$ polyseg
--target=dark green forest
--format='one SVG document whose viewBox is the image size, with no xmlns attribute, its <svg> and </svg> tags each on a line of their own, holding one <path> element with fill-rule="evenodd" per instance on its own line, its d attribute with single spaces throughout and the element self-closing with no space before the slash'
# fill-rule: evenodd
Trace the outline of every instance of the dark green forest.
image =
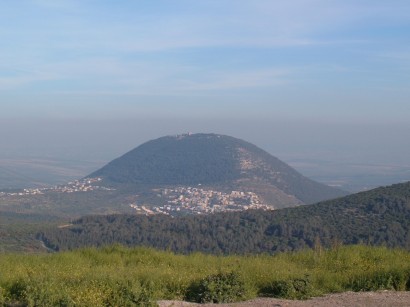
<svg viewBox="0 0 410 307">
<path fill-rule="evenodd" d="M 87 246 L 101 246 L 114 243 L 120 243 L 127 246 L 147 246 L 180 253 L 201 252 L 219 254 L 271 253 L 311 248 L 318 245 L 327 247 L 342 244 L 365 244 L 410 249 L 410 182 L 382 188 L 308 206 L 270 211 L 249 211 L 201 216 L 172 217 L 161 215 L 150 216 L 130 215 L 90 216 L 79 218 L 69 227 L 59 229 L 54 227 L 39 233 L 38 238 L 43 240 L 48 247 L 57 250 L 67 250 Z"/>
</svg>

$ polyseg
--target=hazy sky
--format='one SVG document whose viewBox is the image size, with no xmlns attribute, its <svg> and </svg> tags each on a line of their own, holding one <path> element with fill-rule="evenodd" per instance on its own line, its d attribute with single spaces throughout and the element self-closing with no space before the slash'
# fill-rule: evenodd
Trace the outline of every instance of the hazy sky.
<svg viewBox="0 0 410 307">
<path fill-rule="evenodd" d="M 355 146 L 364 147 L 368 137 L 370 149 L 377 150 L 376 131 L 392 144 L 380 148 L 380 155 L 397 154 L 403 141 L 403 155 L 410 152 L 406 137 L 410 112 L 410 1 L 406 0 L 208 0 L 142 1 L 70 0 L 2 0 L 0 12 L 0 124 L 3 147 L 22 151 L 35 149 L 47 151 L 47 146 L 64 148 L 64 141 L 73 146 L 71 150 L 94 150 L 110 139 L 112 155 L 131 148 L 148 139 L 177 132 L 202 130 L 226 133 L 252 141 L 274 153 L 308 150 L 309 145 L 323 146 L 322 150 L 354 150 Z M 100 150 L 109 150 L 107 145 Z"/>
<path fill-rule="evenodd" d="M 407 121 L 410 110 L 410 4 L 409 0 L 375 1 L 346 0 L 226 1 L 222 0 L 180 1 L 29 0 L 14 1 L 4 0 L 0 12 L 0 98 L 2 106 L 2 117 L 28 116 L 49 117 L 122 117 L 167 115 L 220 116 L 234 116 L 344 119 L 348 120 Z"/>
</svg>

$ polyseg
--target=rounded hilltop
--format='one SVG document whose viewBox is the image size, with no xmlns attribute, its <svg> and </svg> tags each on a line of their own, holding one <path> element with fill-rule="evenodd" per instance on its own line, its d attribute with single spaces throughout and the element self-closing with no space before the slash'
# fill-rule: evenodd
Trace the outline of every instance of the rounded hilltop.
<svg viewBox="0 0 410 307">
<path fill-rule="evenodd" d="M 169 185 L 177 184 L 188 185 L 206 184 L 237 179 L 240 175 L 240 171 L 236 164 L 234 139 L 214 134 L 180 134 L 182 135 L 168 136 L 149 141 L 141 145 L 122 156 L 114 160 L 90 176 L 98 176 L 113 182 L 122 183 L 135 183 Z"/>
<path fill-rule="evenodd" d="M 179 135 L 167 136 L 146 142 L 106 165 L 88 177 L 102 177 L 105 183 L 120 184 L 144 184 L 162 186 L 193 186 L 202 185 L 221 188 L 228 187 L 234 190 L 255 192 L 268 202 L 302 204 L 312 203 L 345 195 L 344 192 L 316 182 L 303 176 L 285 163 L 249 142 L 225 135 L 200 133 L 196 134 L 187 133 Z"/>
</svg>

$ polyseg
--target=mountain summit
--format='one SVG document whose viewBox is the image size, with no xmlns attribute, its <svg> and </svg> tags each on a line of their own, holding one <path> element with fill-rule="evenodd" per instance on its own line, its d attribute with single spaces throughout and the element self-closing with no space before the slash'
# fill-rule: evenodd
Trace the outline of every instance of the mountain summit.
<svg viewBox="0 0 410 307">
<path fill-rule="evenodd" d="M 320 201 L 347 195 L 343 191 L 321 184 L 303 176 L 291 167 L 265 151 L 252 144 L 229 136 L 214 134 L 183 134 L 185 135 L 168 136 L 149 141 L 114 160 L 87 177 L 102 177 L 105 183 L 118 185 L 122 184 L 164 186 L 202 186 L 218 190 L 233 190 L 256 193 L 265 202 L 276 208 L 314 203 Z"/>
</svg>

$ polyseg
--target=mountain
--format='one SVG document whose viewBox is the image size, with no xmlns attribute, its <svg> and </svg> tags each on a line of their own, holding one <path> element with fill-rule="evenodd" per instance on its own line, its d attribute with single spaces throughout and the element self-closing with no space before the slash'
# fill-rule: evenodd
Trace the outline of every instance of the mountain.
<svg viewBox="0 0 410 307">
<path fill-rule="evenodd" d="M 71 226 L 59 229 L 53 228 L 43 232 L 38 236 L 49 247 L 56 250 L 63 250 L 86 246 L 99 246 L 107 244 L 119 243 L 130 246 L 140 245 L 170 250 L 181 253 L 200 252 L 232 254 L 270 253 L 322 246 L 326 247 L 342 244 L 357 244 L 382 245 L 410 249 L 410 182 L 381 188 L 307 206 L 269 211 L 248 211 L 207 215 L 193 215 L 173 218 L 169 216 L 161 215 L 147 216 L 133 215 L 90 216 L 77 219 Z"/>
<path fill-rule="evenodd" d="M 234 190 L 256 193 L 264 202 L 277 208 L 313 203 L 346 195 L 343 191 L 319 183 L 305 177 L 280 160 L 254 145 L 239 139 L 228 136 L 213 134 L 184 134 L 186 135 L 169 136 L 150 141 L 143 144 L 109 163 L 87 177 L 102 177 L 105 184 L 120 185 L 185 186 L 202 186 L 212 190 Z"/>
</svg>

